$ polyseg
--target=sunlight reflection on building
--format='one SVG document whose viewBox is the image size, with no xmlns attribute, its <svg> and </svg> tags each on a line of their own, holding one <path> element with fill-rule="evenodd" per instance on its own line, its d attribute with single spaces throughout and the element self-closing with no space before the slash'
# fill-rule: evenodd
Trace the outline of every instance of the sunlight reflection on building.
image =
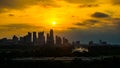
<svg viewBox="0 0 120 68">
<path fill-rule="evenodd" d="M 72 53 L 77 51 L 78 52 L 86 52 L 90 51 L 86 48 L 81 47 L 73 49 Z"/>
</svg>

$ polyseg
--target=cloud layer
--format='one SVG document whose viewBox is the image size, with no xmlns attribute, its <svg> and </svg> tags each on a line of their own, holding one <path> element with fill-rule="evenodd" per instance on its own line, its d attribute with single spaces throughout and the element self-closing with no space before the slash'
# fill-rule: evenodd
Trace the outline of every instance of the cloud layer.
<svg viewBox="0 0 120 68">
<path fill-rule="evenodd" d="M 0 12 L 3 12 L 9 9 L 21 9 L 32 5 L 36 5 L 49 6 L 56 7 L 61 6 L 56 3 L 57 1 L 59 4 L 59 1 L 64 1 L 68 3 L 80 4 L 79 8 L 80 7 L 95 7 L 99 6 L 100 3 L 98 2 L 101 1 L 101 0 L 0 0 Z M 102 0 L 102 1 L 103 3 L 107 1 L 108 4 L 109 3 L 111 2 L 111 4 L 116 5 L 120 5 L 120 0 L 106 0 L 106 1 Z M 84 5 L 81 5 L 82 4 Z"/>
<path fill-rule="evenodd" d="M 100 18 L 106 18 L 111 17 L 109 15 L 101 12 L 96 12 L 90 16 L 93 16 L 91 17 Z"/>
<path fill-rule="evenodd" d="M 1 30 L 8 30 L 6 29 L 11 30 L 16 30 L 25 29 L 23 30 L 34 29 L 32 30 L 42 28 L 41 26 L 35 26 L 27 24 L 9 24 L 5 25 L 0 25 Z"/>
<path fill-rule="evenodd" d="M 114 5 L 120 5 L 120 0 L 111 0 Z"/>
<path fill-rule="evenodd" d="M 64 0 L 70 3 L 84 3 L 84 4 L 88 3 L 92 3 L 96 1 L 97 0 Z"/>
<path fill-rule="evenodd" d="M 56 6 L 53 0 L 0 0 L 0 12 L 5 11 L 7 9 L 20 9 L 33 5 L 38 5 L 36 4 L 41 5 L 54 6 Z"/>
</svg>

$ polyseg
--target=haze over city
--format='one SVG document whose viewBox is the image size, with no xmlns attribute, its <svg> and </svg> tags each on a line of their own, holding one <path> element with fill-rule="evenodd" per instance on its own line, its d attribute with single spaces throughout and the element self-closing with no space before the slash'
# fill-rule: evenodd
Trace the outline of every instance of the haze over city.
<svg viewBox="0 0 120 68">
<path fill-rule="evenodd" d="M 0 38 L 5 38 L 3 37 L 12 38 L 13 35 L 22 36 L 26 35 L 27 32 L 31 32 L 36 31 L 36 32 L 43 31 L 46 33 L 50 30 L 48 29 L 53 29 L 55 34 L 56 35 L 63 36 L 67 37 L 70 41 L 74 41 L 80 40 L 82 44 L 83 43 L 87 43 L 91 40 L 96 41 L 94 42 L 99 42 L 99 40 L 104 40 L 110 43 L 115 44 L 120 44 L 120 30 L 119 32 L 120 24 L 120 6 L 120 1 L 118 0 L 0 0 Z"/>
</svg>

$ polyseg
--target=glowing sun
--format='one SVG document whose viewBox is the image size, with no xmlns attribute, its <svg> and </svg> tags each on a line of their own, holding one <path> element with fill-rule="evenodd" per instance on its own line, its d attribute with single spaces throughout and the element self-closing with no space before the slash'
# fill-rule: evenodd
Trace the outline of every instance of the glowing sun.
<svg viewBox="0 0 120 68">
<path fill-rule="evenodd" d="M 56 22 L 54 21 L 53 20 L 52 25 L 56 25 Z"/>
</svg>

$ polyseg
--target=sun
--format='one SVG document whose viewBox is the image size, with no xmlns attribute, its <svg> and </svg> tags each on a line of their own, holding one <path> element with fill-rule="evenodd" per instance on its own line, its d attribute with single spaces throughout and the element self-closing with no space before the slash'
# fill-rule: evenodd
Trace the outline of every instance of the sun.
<svg viewBox="0 0 120 68">
<path fill-rule="evenodd" d="M 52 25 L 56 25 L 56 22 L 54 21 L 53 20 Z"/>
</svg>

